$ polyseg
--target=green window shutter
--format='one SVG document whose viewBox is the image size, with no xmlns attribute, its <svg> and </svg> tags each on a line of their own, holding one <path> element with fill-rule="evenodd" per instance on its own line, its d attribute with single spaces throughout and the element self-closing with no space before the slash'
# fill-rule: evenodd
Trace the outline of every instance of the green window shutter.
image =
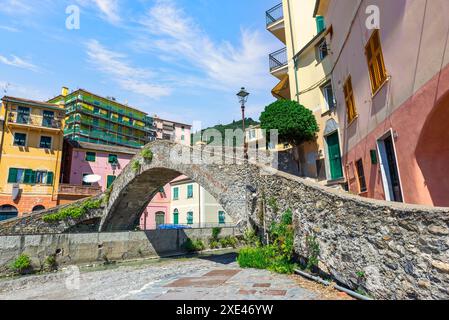
<svg viewBox="0 0 449 320">
<path fill-rule="evenodd" d="M 193 185 L 188 185 L 187 199 L 188 198 L 193 198 Z"/>
<path fill-rule="evenodd" d="M 112 164 L 114 163 L 118 163 L 118 159 L 117 155 L 111 154 L 109 156 L 109 163 Z"/>
<path fill-rule="evenodd" d="M 110 174 L 107 178 L 107 188 L 109 188 L 113 183 L 116 180 L 116 176 L 111 176 Z"/>
<path fill-rule="evenodd" d="M 192 225 L 194 220 L 193 216 L 193 212 L 188 212 L 187 215 L 187 224 Z"/>
<path fill-rule="evenodd" d="M 10 168 L 9 171 L 8 179 L 8 183 L 17 183 L 17 179 L 18 169 L 16 168 Z"/>
<path fill-rule="evenodd" d="M 317 32 L 320 33 L 324 30 L 326 29 L 324 17 L 322 16 L 317 16 L 316 18 Z"/>
<path fill-rule="evenodd" d="M 173 198 L 174 200 L 178 200 L 179 198 L 179 188 L 177 187 L 173 189 Z"/>
<path fill-rule="evenodd" d="M 86 161 L 91 162 L 95 162 L 96 160 L 96 154 L 93 152 L 86 152 Z"/>
<path fill-rule="evenodd" d="M 219 211 L 219 224 L 225 224 L 225 212 L 221 211 Z"/>
<path fill-rule="evenodd" d="M 52 172 L 47 172 L 47 185 L 53 185 L 54 175 L 54 173 Z"/>
<path fill-rule="evenodd" d="M 24 183 L 27 184 L 33 184 L 36 182 L 34 181 L 33 180 L 33 170 L 29 169 L 26 169 L 25 172 L 24 179 Z M 35 178 L 35 175 L 34 176 Z"/>
</svg>

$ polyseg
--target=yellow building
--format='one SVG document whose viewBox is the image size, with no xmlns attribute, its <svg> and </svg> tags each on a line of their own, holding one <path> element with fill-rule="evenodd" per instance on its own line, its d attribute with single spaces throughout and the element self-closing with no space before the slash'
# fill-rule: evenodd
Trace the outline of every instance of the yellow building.
<svg viewBox="0 0 449 320">
<path fill-rule="evenodd" d="M 327 38 L 332 35 L 332 31 L 327 29 L 324 17 L 317 15 L 317 0 L 296 1 L 292 0 L 283 0 L 281 4 L 267 11 L 267 29 L 286 45 L 283 58 L 275 58 L 279 54 L 270 55 L 270 72 L 282 81 L 272 90 L 274 96 L 279 99 L 289 99 L 294 100 L 314 112 L 320 131 L 317 137 L 316 143 L 307 143 L 299 147 L 298 154 L 302 175 L 324 181 L 329 185 L 344 182 L 341 161 L 341 156 L 335 102 L 331 77 L 331 64 L 328 58 L 329 50 Z M 322 1 L 321 6 L 326 2 Z"/>
<path fill-rule="evenodd" d="M 53 207 L 58 204 L 58 193 L 63 141 L 63 132 L 65 112 L 64 105 L 53 104 L 5 96 L 2 100 L 0 119 L 0 219 L 3 220 L 35 211 Z"/>
</svg>

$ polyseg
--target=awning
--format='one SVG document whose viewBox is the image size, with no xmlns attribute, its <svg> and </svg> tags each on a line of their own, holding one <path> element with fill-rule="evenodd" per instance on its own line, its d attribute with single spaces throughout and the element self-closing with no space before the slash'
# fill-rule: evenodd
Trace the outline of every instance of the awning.
<svg viewBox="0 0 449 320">
<path fill-rule="evenodd" d="M 289 80 L 289 76 L 287 75 L 285 75 L 281 81 L 272 89 L 272 95 L 277 98 L 280 99 L 290 99 L 290 93 Z"/>
</svg>

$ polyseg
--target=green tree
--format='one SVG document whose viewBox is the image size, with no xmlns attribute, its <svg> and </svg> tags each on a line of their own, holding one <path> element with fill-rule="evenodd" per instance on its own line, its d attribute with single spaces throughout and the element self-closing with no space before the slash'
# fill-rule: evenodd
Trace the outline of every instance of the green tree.
<svg viewBox="0 0 449 320">
<path fill-rule="evenodd" d="M 294 146 L 297 146 L 305 142 L 316 140 L 316 135 L 319 131 L 318 125 L 312 111 L 306 108 L 295 101 L 283 100 L 279 100 L 266 107 L 264 112 L 262 112 L 260 119 L 262 129 L 269 130 L 277 129 L 279 134 L 279 142 L 288 143 Z"/>
</svg>

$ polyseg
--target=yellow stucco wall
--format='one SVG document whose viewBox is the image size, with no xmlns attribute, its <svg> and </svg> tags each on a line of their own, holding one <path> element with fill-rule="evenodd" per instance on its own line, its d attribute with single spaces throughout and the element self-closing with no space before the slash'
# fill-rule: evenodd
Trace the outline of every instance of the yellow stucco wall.
<svg viewBox="0 0 449 320">
<path fill-rule="evenodd" d="M 1 125 L 2 129 L 0 133 L 3 136 L 1 148 L 0 169 L 0 196 L 5 197 L 11 197 L 13 184 L 8 183 L 9 168 L 28 169 L 35 171 L 46 171 L 54 173 L 53 185 L 30 185 L 20 184 L 21 194 L 21 198 L 32 196 L 52 197 L 51 201 L 57 201 L 57 194 L 59 186 L 63 140 L 63 127 L 64 109 L 61 105 L 61 112 L 50 108 L 40 107 L 24 104 L 19 104 L 9 102 L 2 103 L 0 113 L 3 120 Z M 32 119 L 37 120 L 41 119 L 43 110 L 47 110 L 55 112 L 55 117 L 57 114 L 61 115 L 61 129 L 51 128 L 46 128 L 41 125 L 26 125 L 13 123 L 15 118 L 14 111 L 10 114 L 12 110 L 16 110 L 18 105 L 30 108 L 30 114 Z M 25 147 L 14 146 L 14 133 L 23 133 L 27 135 Z M 52 144 L 51 149 L 41 149 L 39 146 L 41 136 L 47 136 L 52 138 Z"/>
</svg>

